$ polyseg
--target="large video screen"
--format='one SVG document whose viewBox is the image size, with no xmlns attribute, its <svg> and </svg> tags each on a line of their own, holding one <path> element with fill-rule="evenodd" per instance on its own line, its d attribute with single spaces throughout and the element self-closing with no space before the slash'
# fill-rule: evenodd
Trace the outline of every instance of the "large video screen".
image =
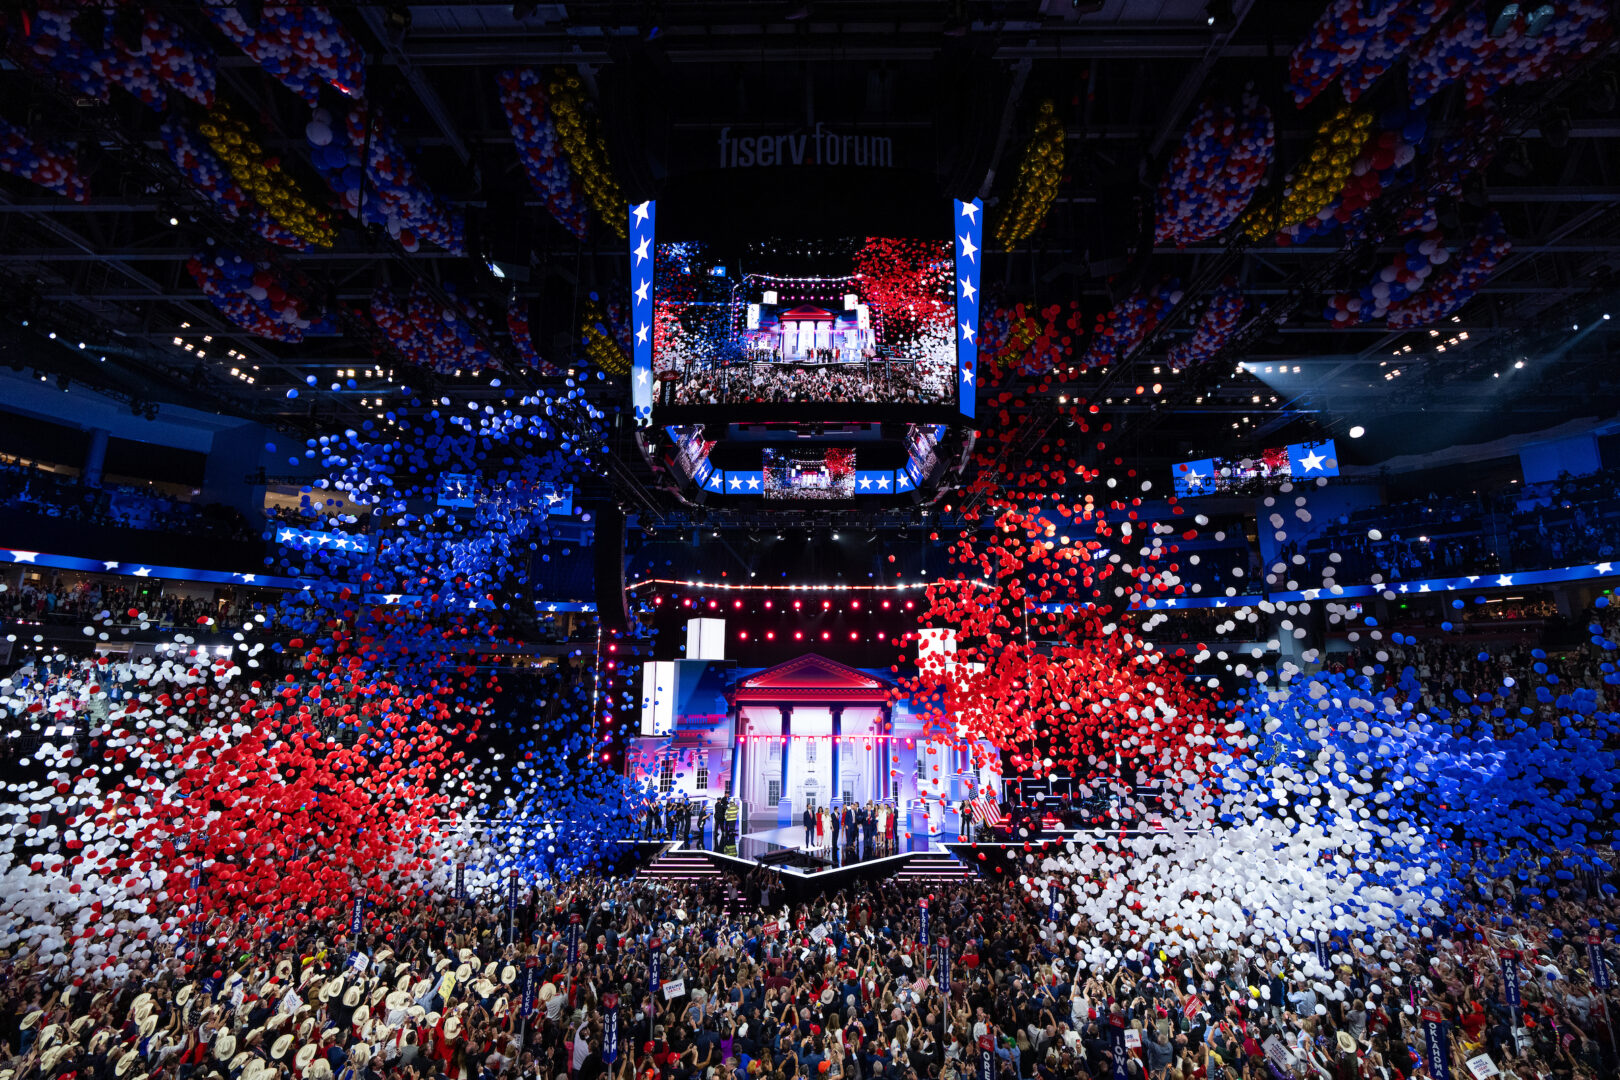
<svg viewBox="0 0 1620 1080">
<path fill-rule="evenodd" d="M 784 450 L 767 449 L 762 452 L 765 499 L 851 499 L 856 493 L 855 451 L 850 448 L 829 448 L 825 449 Z"/>
<path fill-rule="evenodd" d="M 1173 467 L 1174 494 L 1184 497 L 1220 494 L 1246 494 L 1258 489 L 1286 481 L 1340 476 L 1334 440 L 1330 439 L 1318 442 L 1301 443 L 1263 450 L 1253 458 L 1209 458 L 1179 463 Z"/>
<path fill-rule="evenodd" d="M 656 244 L 651 330 L 653 375 L 660 385 L 660 402 L 676 405 L 756 403 L 881 403 L 948 404 L 957 402 L 955 316 L 957 299 L 952 241 L 869 237 L 838 240 L 765 241 L 727 246 L 690 240 Z"/>
</svg>

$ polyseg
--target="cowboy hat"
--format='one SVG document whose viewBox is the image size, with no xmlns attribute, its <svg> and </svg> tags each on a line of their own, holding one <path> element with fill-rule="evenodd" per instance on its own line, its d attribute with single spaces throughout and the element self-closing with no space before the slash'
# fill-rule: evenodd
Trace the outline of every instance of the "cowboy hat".
<svg viewBox="0 0 1620 1080">
<path fill-rule="evenodd" d="M 345 991 L 344 979 L 340 976 L 328 980 L 315 991 L 314 996 L 324 1003 L 340 995 Z"/>
<path fill-rule="evenodd" d="M 90 1040 L 88 1047 L 89 1052 L 93 1054 L 101 1052 L 111 1040 L 112 1036 L 112 1032 L 107 1029 L 102 1029 L 94 1034 Z"/>
<path fill-rule="evenodd" d="M 364 1043 L 359 1043 L 352 1048 L 348 1059 L 356 1069 L 363 1069 L 369 1063 L 371 1056 L 370 1047 Z"/>
<path fill-rule="evenodd" d="M 41 1072 L 48 1075 L 55 1067 L 57 1063 L 69 1050 L 69 1046 L 57 1046 L 46 1050 L 41 1057 Z"/>
<path fill-rule="evenodd" d="M 362 1025 L 370 1018 L 370 1006 L 362 1004 L 355 1011 L 351 1023 L 357 1026 Z"/>
<path fill-rule="evenodd" d="M 236 1053 L 237 1041 L 235 1036 L 227 1032 L 221 1034 L 215 1039 L 214 1048 L 214 1056 L 220 1060 L 229 1060 Z"/>
<path fill-rule="evenodd" d="M 501 969 L 499 981 L 503 984 L 509 986 L 514 983 L 517 975 L 517 970 L 514 965 L 508 964 Z"/>
<path fill-rule="evenodd" d="M 435 965 L 434 971 L 441 972 L 450 967 L 452 961 L 448 958 L 441 958 Z"/>
<path fill-rule="evenodd" d="M 493 1004 L 491 1012 L 497 1017 L 504 1016 L 508 1010 L 509 1006 L 508 995 L 502 994 Z"/>
<path fill-rule="evenodd" d="M 372 1006 L 375 1006 L 384 1001 L 388 993 L 388 987 L 381 985 L 371 987 L 366 1003 Z"/>
<path fill-rule="evenodd" d="M 541 986 L 538 992 L 539 999 L 543 1002 L 548 1002 L 557 995 L 557 989 L 552 983 L 548 982 Z"/>
<path fill-rule="evenodd" d="M 390 947 L 384 946 L 376 951 L 372 959 L 374 963 L 380 963 L 394 957 L 394 952 Z"/>
<path fill-rule="evenodd" d="M 410 995 L 402 989 L 388 993 L 385 1000 L 389 1010 L 402 1010 L 408 1008 L 412 1002 Z"/>
<path fill-rule="evenodd" d="M 1337 1046 L 1340 1051 L 1346 1053 L 1357 1053 L 1357 1047 L 1355 1039 L 1347 1032 L 1342 1030 L 1336 1033 Z"/>
<path fill-rule="evenodd" d="M 305 1043 L 295 1054 L 293 1063 L 295 1068 L 300 1072 L 307 1070 L 311 1062 L 315 1060 L 318 1050 L 314 1043 Z"/>
<path fill-rule="evenodd" d="M 454 1042 L 460 1037 L 462 1024 L 460 1019 L 457 1015 L 452 1015 L 445 1020 L 443 1028 L 443 1037 L 446 1042 Z"/>
<path fill-rule="evenodd" d="M 131 1069 L 138 1057 L 138 1052 L 132 1049 L 124 1054 L 117 1062 L 115 1068 L 115 1075 L 118 1077 L 124 1077 Z"/>
<path fill-rule="evenodd" d="M 351 1009 L 359 1006 L 363 999 L 363 991 L 361 987 L 357 985 L 349 987 L 343 994 L 342 999 L 343 1006 Z"/>
<path fill-rule="evenodd" d="M 458 984 L 463 984 L 468 980 L 472 973 L 472 966 L 467 963 L 462 963 L 456 968 L 455 977 Z"/>
<path fill-rule="evenodd" d="M 42 1048 L 48 1045 L 56 1039 L 60 1033 L 61 1025 L 54 1023 L 43 1028 L 39 1033 L 37 1040 L 37 1044 Z"/>
<path fill-rule="evenodd" d="M 308 1039 L 314 1028 L 315 1021 L 313 1016 L 305 1018 L 299 1025 L 297 1029 L 297 1034 L 300 1040 Z"/>
<path fill-rule="evenodd" d="M 495 985 L 487 978 L 481 977 L 472 984 L 472 988 L 476 995 L 481 998 L 490 996 L 495 991 Z"/>
<path fill-rule="evenodd" d="M 271 1059 L 280 1060 L 284 1058 L 294 1043 L 294 1036 L 289 1033 L 278 1037 L 271 1046 Z"/>
<path fill-rule="evenodd" d="M 158 1017 L 154 1014 L 149 1014 L 139 1022 L 139 1033 L 143 1038 L 152 1035 L 156 1028 L 158 1023 Z"/>
<path fill-rule="evenodd" d="M 252 1057 L 250 1051 L 242 1050 L 237 1053 L 231 1060 L 228 1067 L 229 1070 L 234 1071 L 242 1069 Z"/>
<path fill-rule="evenodd" d="M 275 968 L 275 979 L 284 981 L 290 978 L 293 970 L 293 964 L 291 958 L 285 958 L 278 962 Z"/>
<path fill-rule="evenodd" d="M 398 976 L 395 982 L 395 988 L 402 991 L 407 989 L 413 983 L 410 971 L 401 971 Z"/>
<path fill-rule="evenodd" d="M 415 983 L 410 992 L 413 999 L 418 999 L 424 996 L 433 986 L 433 981 L 427 978 L 423 978 Z"/>
<path fill-rule="evenodd" d="M 457 956 L 460 961 L 465 962 L 470 962 L 474 960 L 475 955 L 472 949 L 464 947 L 458 951 Z"/>
<path fill-rule="evenodd" d="M 44 1014 L 42 1010 L 35 1010 L 25 1015 L 20 1024 L 21 1030 L 29 1030 L 40 1021 Z"/>
<path fill-rule="evenodd" d="M 312 1080 L 329 1080 L 333 1076 L 329 1061 L 324 1057 L 317 1057 L 310 1065 L 307 1074 Z"/>
</svg>

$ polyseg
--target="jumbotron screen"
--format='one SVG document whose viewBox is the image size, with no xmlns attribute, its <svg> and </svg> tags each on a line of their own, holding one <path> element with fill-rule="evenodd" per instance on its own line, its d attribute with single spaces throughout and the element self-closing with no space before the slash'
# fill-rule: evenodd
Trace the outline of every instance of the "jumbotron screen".
<svg viewBox="0 0 1620 1080">
<path fill-rule="evenodd" d="M 785 450 L 767 449 L 763 451 L 764 497 L 768 499 L 820 499 L 829 500 L 852 499 L 856 493 L 855 451 L 850 448 L 829 448 L 818 450 Z"/>
<path fill-rule="evenodd" d="M 955 321 L 957 299 L 951 240 L 866 237 L 815 241 L 766 241 L 728 246 L 698 241 L 659 242 L 655 249 L 652 325 L 652 366 L 659 383 L 670 383 L 665 401 L 678 405 L 765 403 L 879 403 L 948 404 L 957 401 Z"/>
</svg>

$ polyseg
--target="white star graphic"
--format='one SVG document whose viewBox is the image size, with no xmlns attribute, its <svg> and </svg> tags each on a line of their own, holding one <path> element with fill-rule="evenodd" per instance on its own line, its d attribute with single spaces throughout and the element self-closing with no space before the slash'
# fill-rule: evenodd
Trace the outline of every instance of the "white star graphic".
<svg viewBox="0 0 1620 1080">
<path fill-rule="evenodd" d="M 860 479 L 859 486 L 864 489 L 869 489 L 871 485 L 871 477 L 863 475 Z"/>
<path fill-rule="evenodd" d="M 899 490 L 909 487 L 909 478 L 904 474 L 896 473 L 896 489 Z"/>
<path fill-rule="evenodd" d="M 964 235 L 959 238 L 962 244 L 962 256 L 966 258 L 971 262 L 975 261 L 973 258 L 978 249 L 973 245 L 969 235 Z"/>
<path fill-rule="evenodd" d="M 636 337 L 636 344 L 647 344 L 649 327 L 647 324 L 643 324 L 637 328 Z"/>
<path fill-rule="evenodd" d="M 638 246 L 633 250 L 636 257 L 636 264 L 647 259 L 648 255 L 649 238 L 644 236 L 640 238 Z"/>
<path fill-rule="evenodd" d="M 634 220 L 637 224 L 647 221 L 648 213 L 650 206 L 650 200 L 634 206 Z"/>
<path fill-rule="evenodd" d="M 1419 587 L 1419 593 L 1427 593 L 1431 591 L 1430 585 L 1427 583 L 1421 583 Z"/>
<path fill-rule="evenodd" d="M 962 201 L 962 215 L 968 218 L 976 223 L 976 215 L 978 211 L 978 206 L 971 202 Z"/>
<path fill-rule="evenodd" d="M 973 381 L 973 373 L 967 365 L 964 365 L 962 369 L 962 382 L 965 384 L 971 384 Z"/>
<path fill-rule="evenodd" d="M 638 369 L 637 374 L 637 380 L 638 384 L 643 385 L 647 384 L 649 377 L 649 372 L 647 368 L 643 367 Z"/>
<path fill-rule="evenodd" d="M 972 284 L 971 280 L 966 278 L 960 279 L 961 296 L 970 304 L 974 301 L 977 291 Z"/>
<path fill-rule="evenodd" d="M 1301 465 L 1304 472 L 1308 472 L 1314 470 L 1322 471 L 1322 466 L 1325 459 L 1313 449 L 1310 453 L 1300 458 Z"/>
<path fill-rule="evenodd" d="M 1513 584 L 1511 575 L 1503 574 L 1498 577 L 1497 582 L 1498 586 L 1508 586 Z"/>
<path fill-rule="evenodd" d="M 1184 478 L 1190 483 L 1203 480 L 1203 476 L 1197 473 L 1195 469 L 1190 469 Z"/>
<path fill-rule="evenodd" d="M 1305 589 L 1302 594 L 1303 599 L 1308 600 L 1312 600 L 1317 599 L 1320 592 L 1320 589 Z M 1221 607 L 1225 607 L 1225 601 L 1220 601 L 1216 606 Z"/>
<path fill-rule="evenodd" d="M 104 570 L 113 570 L 119 565 L 118 561 L 108 560 L 104 562 Z"/>
<path fill-rule="evenodd" d="M 708 480 L 709 485 L 715 489 L 720 490 L 722 485 L 720 475 L 717 473 L 711 475 Z"/>
<path fill-rule="evenodd" d="M 1476 582 L 1480 579 L 1478 575 L 1474 575 L 1473 576 L 1469 576 L 1465 579 L 1471 584 Z"/>
<path fill-rule="evenodd" d="M 975 331 L 971 323 L 964 321 L 961 325 L 963 340 L 972 343 Z"/>
<path fill-rule="evenodd" d="M 1595 564 L 1595 568 L 1598 573 L 1606 574 L 1610 573 L 1611 563 L 1607 562 Z"/>
<path fill-rule="evenodd" d="M 19 563 L 35 563 L 39 553 L 30 551 L 11 550 L 12 561 Z"/>
<path fill-rule="evenodd" d="M 141 577 L 146 577 L 150 576 L 151 572 L 150 568 L 140 567 L 134 571 L 134 576 Z"/>
<path fill-rule="evenodd" d="M 650 285 L 650 281 L 644 279 L 635 291 L 634 294 L 638 302 L 646 302 L 649 298 L 648 292 Z"/>
<path fill-rule="evenodd" d="M 748 480 L 748 485 L 751 490 L 759 490 L 761 483 L 759 476 L 751 475 Z"/>
<path fill-rule="evenodd" d="M 879 489 L 886 489 L 889 485 L 889 477 L 886 475 L 880 475 L 878 479 L 878 485 Z"/>
<path fill-rule="evenodd" d="M 248 573 L 239 573 L 237 576 L 245 583 L 255 583 L 257 574 Z"/>
<path fill-rule="evenodd" d="M 1398 591 L 1403 594 L 1408 593 L 1408 586 L 1406 583 L 1402 583 L 1399 588 Z"/>
<path fill-rule="evenodd" d="M 383 598 L 386 604 L 392 605 L 397 603 L 403 594 L 383 594 Z"/>
<path fill-rule="evenodd" d="M 733 475 L 728 478 L 732 489 L 737 490 L 741 488 L 742 484 L 741 476 Z"/>
<path fill-rule="evenodd" d="M 548 605 L 547 609 L 548 613 L 555 612 L 557 609 L 557 605 L 555 603 Z"/>
</svg>

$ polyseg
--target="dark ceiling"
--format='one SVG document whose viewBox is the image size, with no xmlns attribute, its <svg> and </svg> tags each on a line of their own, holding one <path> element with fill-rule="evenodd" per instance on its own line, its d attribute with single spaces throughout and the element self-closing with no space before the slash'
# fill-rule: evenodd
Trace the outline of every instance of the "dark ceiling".
<svg viewBox="0 0 1620 1080">
<path fill-rule="evenodd" d="M 836 0 L 645 3 L 329 4 L 369 58 L 367 97 L 387 113 L 431 188 L 467 215 L 475 254 L 519 244 L 531 266 L 517 293 L 534 301 L 536 347 L 560 368 L 585 366 L 577 347 L 584 294 L 622 289 L 625 244 L 598 221 L 582 243 L 555 223 L 527 184 L 498 95 L 496 73 L 514 65 L 562 65 L 577 73 L 599 113 L 620 184 L 632 199 L 700 184 L 722 127 L 803 125 L 891 134 L 923 197 L 982 192 L 991 205 L 1005 196 L 1040 100 L 1052 99 L 1067 133 L 1067 162 L 1055 205 L 1032 240 L 986 254 L 985 280 L 1004 303 L 1079 303 L 1087 322 L 1148 280 L 1176 277 L 1190 300 L 1119 363 L 1065 379 L 1027 379 L 1024 399 L 1084 396 L 1112 415 L 1118 447 L 1147 463 L 1242 451 L 1319 434 L 1337 435 L 1346 464 L 1538 427 L 1620 408 L 1613 330 L 1600 321 L 1613 299 L 1620 248 L 1620 124 L 1611 41 L 1567 74 L 1499 95 L 1494 161 L 1447 212 L 1464 229 L 1488 209 L 1501 214 L 1513 251 L 1472 301 L 1440 327 L 1393 332 L 1377 322 L 1337 329 L 1322 317 L 1327 295 L 1356 288 L 1400 249 L 1398 238 L 1283 246 L 1225 236 L 1179 248 L 1147 243 L 1153 188 L 1200 99 L 1251 87 L 1273 106 L 1282 172 L 1302 158 L 1320 121 L 1341 103 L 1335 90 L 1300 110 L 1283 93 L 1288 55 L 1321 12 L 1318 0 L 1234 0 L 1213 24 L 1205 0 L 1106 0 L 1097 11 L 1062 0 Z M 187 186 L 160 149 L 160 114 L 117 92 L 107 105 L 88 104 L 11 62 L 0 76 L 0 115 L 32 132 L 76 143 L 95 196 L 84 206 L 0 175 L 0 275 L 14 356 L 139 400 L 177 400 L 300 427 L 370 416 L 391 385 L 479 385 L 408 370 L 359 319 L 341 319 L 340 332 L 290 345 L 255 338 L 230 325 L 201 293 L 184 265 L 208 236 L 262 249 Z M 514 282 L 492 277 L 480 258 L 407 251 L 344 217 L 331 250 L 271 253 L 290 279 L 324 301 L 361 308 L 378 284 L 423 284 L 482 301 L 498 327 Z M 162 8 L 219 52 L 219 92 L 269 134 L 265 144 L 321 191 L 304 157 L 309 107 L 226 41 L 190 4 Z M 1190 336 L 1201 299 L 1233 279 L 1250 302 L 1235 339 L 1216 361 L 1177 376 L 1163 362 L 1168 347 Z M 1433 138 L 1473 130 L 1461 94 L 1441 94 L 1427 110 Z M 19 319 L 88 341 L 85 351 L 15 339 Z M 1402 104 L 1400 81 L 1386 77 L 1362 101 L 1377 110 Z M 624 407 L 622 386 L 609 379 L 590 384 L 612 414 Z M 206 334 L 220 345 L 203 358 L 173 343 Z M 1045 405 L 1032 408 L 1031 445 L 1054 419 Z M 511 344 L 499 339 L 491 350 L 516 368 Z M 325 389 L 351 368 L 354 388 Z M 1351 423 L 1368 427 L 1363 441 L 1344 438 Z M 313 374 L 318 389 L 288 399 Z"/>
</svg>

